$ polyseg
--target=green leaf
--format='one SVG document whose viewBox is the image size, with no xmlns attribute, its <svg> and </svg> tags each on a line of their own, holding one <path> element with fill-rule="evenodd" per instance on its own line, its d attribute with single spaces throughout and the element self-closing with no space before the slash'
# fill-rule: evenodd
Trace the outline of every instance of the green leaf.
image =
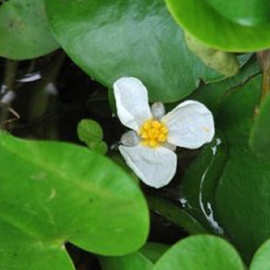
<svg viewBox="0 0 270 270">
<path fill-rule="evenodd" d="M 230 0 L 226 1 L 220 0 L 209 0 L 205 1 L 197 0 L 166 0 L 169 9 L 178 23 L 191 35 L 210 47 L 215 49 L 234 52 L 255 51 L 265 49 L 270 47 L 270 2 L 267 0 L 248 0 L 248 4 L 246 0 Z"/>
<path fill-rule="evenodd" d="M 108 148 L 107 144 L 103 141 L 102 142 L 103 136 L 103 132 L 102 128 L 99 124 L 99 123 L 91 119 L 82 119 L 79 123 L 77 127 L 77 131 L 79 139 L 87 145 L 90 149 L 99 153 L 104 154 L 106 153 Z"/>
<path fill-rule="evenodd" d="M 3 3 L 0 7 L 0 56 L 16 60 L 27 59 L 34 58 L 51 52 L 58 48 L 58 45 L 50 32 L 45 10 L 44 0 L 10 0 Z"/>
<path fill-rule="evenodd" d="M 241 251 L 243 255 L 249 261 L 254 252 L 264 241 L 270 237 L 270 165 L 269 161 L 264 161 L 258 158 L 249 148 L 248 141 L 251 128 L 253 124 L 255 108 L 259 101 L 261 89 L 261 76 L 257 76 L 242 87 L 233 90 L 223 101 L 217 121 L 218 125 L 226 135 L 229 146 L 229 159 L 225 167 L 217 188 L 216 197 L 216 208 L 219 220 L 231 239 Z"/>
<path fill-rule="evenodd" d="M 253 258 L 250 266 L 250 270 L 263 270 L 270 269 L 270 259 L 269 261 L 270 254 L 270 240 L 268 240 L 257 250 Z"/>
<path fill-rule="evenodd" d="M 72 269 L 63 245 L 67 241 L 84 249 L 101 255 L 123 255 L 135 251 L 143 245 L 147 237 L 149 226 L 149 215 L 145 200 L 138 186 L 122 169 L 106 158 L 91 151 L 86 148 L 65 143 L 25 141 L 0 132 L 0 177 L 1 181 L 0 198 L 0 237 L 0 269 L 25 269 L 33 269 L 50 270 L 53 264 L 55 269 Z"/>
<path fill-rule="evenodd" d="M 205 0 L 211 6 L 219 13 L 223 16 L 232 21 L 240 24 L 252 26 L 253 25 L 265 23 L 269 23 L 270 21 L 269 13 L 270 9 L 270 2 L 267 0 L 249 0 L 248 2 L 245 0 L 237 0 L 239 1 L 231 0 L 224 1 L 222 0 Z"/>
<path fill-rule="evenodd" d="M 218 237 L 206 235 L 196 236 L 189 237 L 177 243 L 166 252 L 156 264 L 153 270 L 170 270 L 174 269 L 189 270 L 235 270 L 244 270 L 244 267 L 240 257 L 232 246 L 227 242 Z"/>
<path fill-rule="evenodd" d="M 251 147 L 258 156 L 264 159 L 269 160 L 270 156 L 270 119 L 269 115 L 270 109 L 270 96 L 268 95 L 258 109 L 258 114 L 256 115 L 254 124 L 251 131 L 250 140 L 250 145 Z"/>
<path fill-rule="evenodd" d="M 131 76 L 139 78 L 148 88 L 151 101 L 174 102 L 186 96 L 196 89 L 201 78 L 206 82 L 224 79 L 223 75 L 217 73 L 204 65 L 196 56 L 192 54 L 186 46 L 183 32 L 172 19 L 162 0 L 137 0 L 135 5 L 133 0 L 107 0 L 103 1 L 97 0 L 88 1 L 72 0 L 68 1 L 54 0 L 46 0 L 48 17 L 57 40 L 72 59 L 76 63 L 94 79 L 111 88 L 114 81 L 123 76 Z"/>
<path fill-rule="evenodd" d="M 82 119 L 79 123 L 77 127 L 77 131 L 78 133 L 79 139 L 87 144 L 88 143 L 92 141 L 101 141 L 103 138 L 103 132 L 102 128 L 99 123 L 91 119 Z"/>
</svg>

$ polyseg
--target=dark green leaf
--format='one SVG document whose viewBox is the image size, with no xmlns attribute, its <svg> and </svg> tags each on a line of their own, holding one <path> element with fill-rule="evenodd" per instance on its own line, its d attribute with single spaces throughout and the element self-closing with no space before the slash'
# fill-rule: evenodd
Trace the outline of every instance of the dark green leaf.
<svg viewBox="0 0 270 270">
<path fill-rule="evenodd" d="M 168 247 L 167 245 L 159 243 L 151 242 L 149 242 L 141 248 L 140 253 L 144 255 L 147 258 L 153 263 L 156 263 L 161 256 L 167 251 Z"/>
<path fill-rule="evenodd" d="M 174 102 L 190 94 L 198 86 L 200 78 L 207 82 L 225 78 L 207 67 L 193 54 L 186 47 L 182 30 L 178 27 L 169 14 L 163 0 L 139 0 L 135 2 L 131 0 L 94 0 L 90 1 L 72 0 L 67 1 L 59 0 L 47 0 L 47 9 L 50 21 L 56 38 L 71 58 L 85 71 L 93 78 L 110 88 L 115 80 L 123 76 L 131 76 L 139 78 L 148 88 L 151 101 Z"/>
<path fill-rule="evenodd" d="M 257 250 L 253 258 L 250 266 L 250 270 L 263 270 L 270 269 L 270 259 L 269 261 L 270 254 L 270 240 L 268 240 Z"/>
<path fill-rule="evenodd" d="M 257 62 L 252 59 L 246 64 L 245 64 L 237 75 L 221 82 L 204 85 L 198 88 L 188 99 L 194 99 L 204 103 L 215 115 L 217 112 L 220 104 L 224 96 L 229 90 L 237 87 L 246 83 L 249 79 L 253 77 L 259 73 L 259 67 Z"/>
<path fill-rule="evenodd" d="M 181 227 L 183 228 L 188 232 L 192 234 L 205 233 L 207 233 L 207 230 L 194 218 L 187 212 L 169 201 L 158 197 L 156 196 L 148 196 L 147 198 L 148 200 L 149 208 L 154 212 L 164 217 L 176 225 Z"/>
<path fill-rule="evenodd" d="M 218 133 L 212 143 L 204 147 L 196 159 L 186 171 L 182 181 L 183 197 L 185 209 L 188 212 L 198 219 L 203 224 L 216 234 L 223 234 L 223 230 L 219 225 L 216 219 L 217 219 L 215 211 L 215 191 L 220 176 L 226 163 L 227 157 L 227 148 L 224 136 Z"/>
<path fill-rule="evenodd" d="M 245 85 L 234 90 L 224 99 L 219 116 L 217 120 L 218 125 L 226 135 L 229 146 L 229 159 L 225 167 L 217 188 L 216 197 L 216 207 L 219 221 L 232 240 L 239 248 L 248 261 L 254 252 L 264 241 L 270 237 L 270 165 L 269 161 L 264 161 L 256 157 L 254 153 L 249 148 L 248 141 L 250 132 L 254 119 L 255 109 L 260 99 L 261 85 L 261 75 L 250 81 Z"/>
</svg>

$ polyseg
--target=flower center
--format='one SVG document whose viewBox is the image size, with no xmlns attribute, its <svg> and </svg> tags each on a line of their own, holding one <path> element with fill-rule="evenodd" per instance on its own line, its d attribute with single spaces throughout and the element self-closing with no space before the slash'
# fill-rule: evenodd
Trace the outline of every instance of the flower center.
<svg viewBox="0 0 270 270">
<path fill-rule="evenodd" d="M 142 143 L 145 145 L 153 148 L 159 146 L 165 142 L 166 142 L 168 135 L 168 129 L 165 124 L 156 120 L 148 120 L 143 123 L 143 124 L 140 129 L 139 134 L 140 135 L 142 139 Z"/>
</svg>

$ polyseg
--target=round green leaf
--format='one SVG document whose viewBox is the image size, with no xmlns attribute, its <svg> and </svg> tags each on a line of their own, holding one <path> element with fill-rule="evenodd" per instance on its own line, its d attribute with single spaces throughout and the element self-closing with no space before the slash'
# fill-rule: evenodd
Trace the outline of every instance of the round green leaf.
<svg viewBox="0 0 270 270">
<path fill-rule="evenodd" d="M 219 74 L 207 67 L 194 55 L 186 48 L 183 32 L 172 19 L 162 0 L 137 0 L 136 4 L 131 0 L 94 0 L 90 1 L 72 0 L 67 1 L 57 0 L 47 0 L 47 13 L 56 38 L 67 53 L 77 64 L 93 78 L 110 88 L 115 80 L 123 76 L 131 76 L 139 78 L 147 86 L 151 101 L 174 102 L 191 93 L 198 85 L 201 78 L 206 82 L 225 78 Z"/>
<path fill-rule="evenodd" d="M 144 198 L 138 186 L 134 183 L 133 179 L 112 161 L 85 148 L 65 143 L 25 141 L 0 133 L 0 224 L 0 269 L 22 269 L 21 264 L 30 265 L 27 269 L 37 269 L 44 270 L 51 269 L 50 261 L 58 269 L 70 269 L 67 256 L 64 250 L 64 242 L 68 241 L 86 250 L 103 255 L 123 255 L 135 251 L 143 245 L 148 234 L 149 222 L 148 209 Z"/>
<path fill-rule="evenodd" d="M 263 270 L 270 269 L 270 259 L 269 261 L 270 254 L 270 240 L 268 240 L 257 250 L 253 258 L 250 266 L 250 270 Z"/>
<path fill-rule="evenodd" d="M 229 243 L 225 241 L 220 238 L 213 236 L 204 236 L 195 236 L 189 237 L 177 243 L 164 254 L 157 263 L 154 268 L 154 270 L 170 270 L 174 269 L 189 270 L 229 270 L 244 270 L 243 264 L 240 257 L 235 250 Z"/>
<path fill-rule="evenodd" d="M 99 124 L 99 123 L 91 119 L 82 119 L 79 123 L 77 127 L 77 132 L 79 139 L 87 145 L 90 149 L 95 151 L 101 154 L 105 154 L 107 152 L 108 148 L 107 144 L 103 141 L 102 142 L 103 136 L 103 132 L 102 128 Z"/>
<path fill-rule="evenodd" d="M 49 53 L 58 48 L 58 45 L 51 34 L 48 23 L 45 11 L 44 0 L 10 0 L 3 3 L 0 7 L 0 56 L 17 60 L 33 58 Z"/>
<path fill-rule="evenodd" d="M 264 49 L 270 47 L 270 4 L 268 0 L 249 0 L 248 3 L 244 0 L 239 1 L 231 0 L 226 1 L 218 0 L 166 0 L 169 9 L 179 24 L 188 32 L 202 42 L 213 48 L 226 51 L 238 52 L 245 51 L 255 51 Z"/>
<path fill-rule="evenodd" d="M 77 127 L 77 131 L 79 139 L 84 142 L 87 143 L 92 141 L 97 142 L 101 141 L 103 138 L 103 132 L 102 128 L 99 124 L 99 123 L 91 119 L 82 119 L 79 123 Z"/>
</svg>

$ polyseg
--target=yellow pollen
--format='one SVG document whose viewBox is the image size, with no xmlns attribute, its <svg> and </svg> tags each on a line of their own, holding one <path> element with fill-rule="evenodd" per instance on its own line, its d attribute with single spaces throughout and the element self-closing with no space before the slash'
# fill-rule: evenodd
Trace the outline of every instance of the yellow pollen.
<svg viewBox="0 0 270 270">
<path fill-rule="evenodd" d="M 146 146 L 154 148 L 155 147 L 159 146 L 165 142 L 166 142 L 168 135 L 168 129 L 164 123 L 160 122 L 157 120 L 146 120 L 148 121 L 144 122 L 140 129 L 139 135 L 140 135 L 142 139 L 142 143 Z"/>
</svg>

